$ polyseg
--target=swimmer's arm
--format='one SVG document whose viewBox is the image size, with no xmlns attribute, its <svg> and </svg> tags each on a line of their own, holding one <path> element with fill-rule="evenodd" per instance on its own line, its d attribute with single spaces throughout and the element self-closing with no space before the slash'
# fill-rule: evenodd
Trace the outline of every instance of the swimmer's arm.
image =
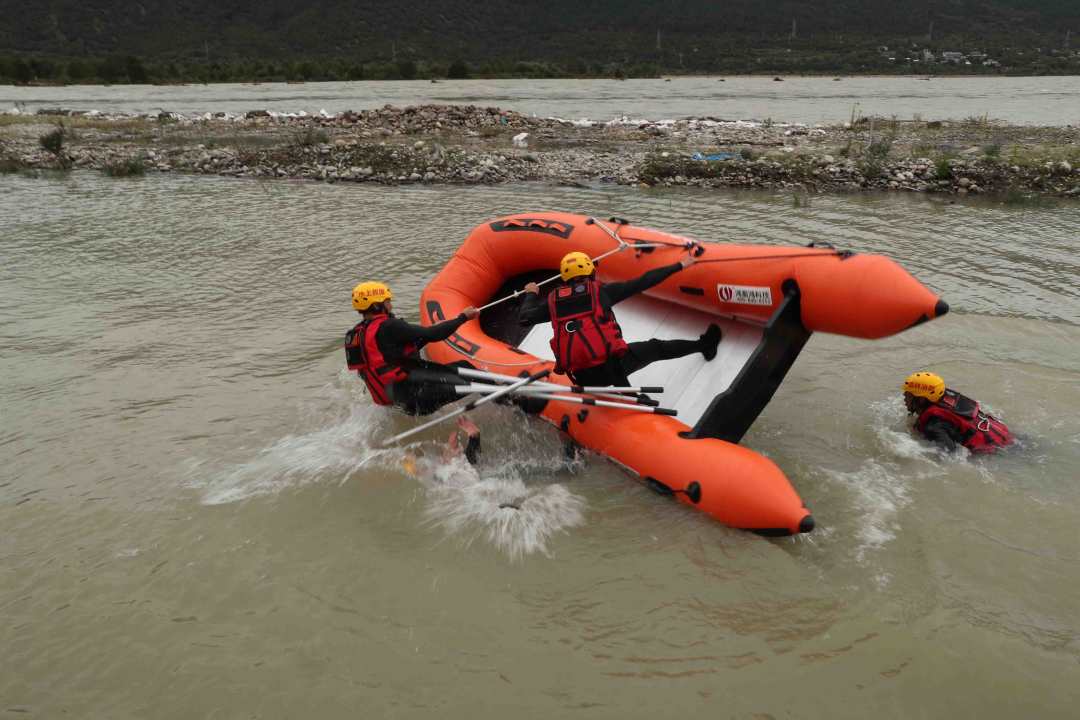
<svg viewBox="0 0 1080 720">
<path fill-rule="evenodd" d="M 958 430 L 954 425 L 943 420 L 934 418 L 930 420 L 923 431 L 924 436 L 931 441 L 944 447 L 949 450 L 954 450 L 958 445 L 962 444 L 962 439 Z"/>
</svg>

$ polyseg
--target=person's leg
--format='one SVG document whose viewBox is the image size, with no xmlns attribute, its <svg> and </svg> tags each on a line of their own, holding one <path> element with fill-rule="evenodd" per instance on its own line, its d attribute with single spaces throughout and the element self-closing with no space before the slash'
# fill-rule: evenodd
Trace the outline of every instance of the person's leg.
<svg viewBox="0 0 1080 720">
<path fill-rule="evenodd" d="M 417 395 L 417 406 L 419 414 L 426 415 L 434 412 L 444 406 L 459 400 L 462 396 L 457 393 L 454 385 L 429 383 L 421 383 Z"/>
<path fill-rule="evenodd" d="M 455 385 L 467 384 L 469 381 L 446 370 L 447 367 L 474 367 L 466 361 L 458 361 L 447 365 L 421 360 L 415 360 L 410 363 L 409 376 L 406 380 L 391 385 L 391 395 L 393 402 L 407 413 L 415 415 L 427 415 L 462 397 L 454 389 Z"/>
<path fill-rule="evenodd" d="M 459 417 L 457 424 L 467 435 L 468 439 L 463 453 L 470 464 L 475 466 L 479 461 L 481 451 L 480 434 L 480 429 L 471 419 L 464 415 Z"/>
<path fill-rule="evenodd" d="M 656 361 L 680 358 L 700 351 L 708 361 L 715 357 L 721 334 L 719 326 L 713 324 L 696 340 L 664 340 L 654 339 L 629 344 L 627 353 L 621 358 L 621 366 L 627 376 Z"/>
</svg>

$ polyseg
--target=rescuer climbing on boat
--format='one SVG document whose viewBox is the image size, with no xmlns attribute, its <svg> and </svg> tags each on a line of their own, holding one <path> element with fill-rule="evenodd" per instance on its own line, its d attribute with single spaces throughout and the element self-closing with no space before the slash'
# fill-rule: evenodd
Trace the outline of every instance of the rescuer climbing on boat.
<svg viewBox="0 0 1080 720">
<path fill-rule="evenodd" d="M 519 312 L 519 321 L 524 327 L 550 320 L 555 332 L 550 344 L 556 360 L 555 372 L 569 376 L 575 383 L 597 386 L 630 385 L 628 376 L 656 361 L 673 359 L 699 352 L 709 361 L 715 357 L 721 337 L 720 327 L 714 323 L 696 340 L 652 340 L 626 343 L 611 306 L 657 285 L 696 261 L 690 253 L 679 262 L 651 270 L 634 279 L 621 282 L 601 283 L 595 277 L 595 264 L 584 252 L 570 252 L 560 262 L 560 275 L 563 282 L 549 293 L 545 301 L 540 297 L 538 284 L 530 283 L 525 286 L 526 295 Z"/>
<path fill-rule="evenodd" d="M 374 402 L 380 405 L 396 405 L 410 414 L 425 415 L 459 399 L 453 385 L 418 381 L 409 378 L 412 370 L 445 370 L 444 366 L 420 359 L 419 350 L 429 342 L 444 340 L 452 334 L 467 320 L 478 316 L 478 311 L 473 307 L 467 307 L 456 317 L 428 327 L 411 324 L 392 315 L 392 294 L 389 287 L 380 282 L 365 282 L 356 286 L 352 293 L 352 305 L 364 318 L 346 334 L 345 347 L 348 368 L 357 372 L 364 380 Z M 465 362 L 453 364 L 469 366 Z"/>
</svg>

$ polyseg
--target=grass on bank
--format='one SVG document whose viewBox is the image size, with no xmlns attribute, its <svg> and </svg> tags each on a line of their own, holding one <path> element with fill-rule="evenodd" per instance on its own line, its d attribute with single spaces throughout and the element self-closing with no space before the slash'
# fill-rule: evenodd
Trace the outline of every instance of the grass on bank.
<svg viewBox="0 0 1080 720">
<path fill-rule="evenodd" d="M 77 128 L 116 131 L 126 131 L 131 132 L 148 131 L 159 125 L 174 124 L 149 118 L 135 117 L 127 117 L 112 119 L 96 116 L 57 114 L 26 114 L 14 115 L 0 114 L 0 127 L 28 125 L 54 125 L 62 123 L 69 128 Z"/>
</svg>

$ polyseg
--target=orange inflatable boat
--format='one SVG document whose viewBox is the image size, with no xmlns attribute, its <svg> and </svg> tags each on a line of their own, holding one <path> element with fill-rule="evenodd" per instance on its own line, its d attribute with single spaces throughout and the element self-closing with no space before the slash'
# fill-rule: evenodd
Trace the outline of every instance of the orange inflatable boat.
<svg viewBox="0 0 1080 720">
<path fill-rule="evenodd" d="M 738 442 L 767 404 L 814 330 L 868 339 L 887 337 L 947 312 L 948 306 L 889 258 L 838 251 L 830 246 L 787 247 L 702 243 L 614 219 L 603 220 L 570 214 L 539 212 L 500 218 L 477 227 L 424 291 L 421 300 L 422 323 L 430 324 L 458 315 L 466 306 L 481 306 L 519 291 L 526 283 L 557 275 L 560 259 L 571 250 L 604 257 L 596 266 L 600 281 L 623 280 L 680 260 L 689 249 L 699 261 L 644 293 L 617 305 L 616 313 L 627 341 L 696 337 L 712 322 L 720 324 L 724 334 L 715 359 L 709 362 L 699 355 L 654 363 L 630 377 L 635 385 L 664 386 L 659 404 L 679 411 L 675 417 L 594 406 L 588 407 L 552 399 L 534 402 L 537 413 L 560 429 L 569 440 L 604 455 L 658 491 L 704 511 L 726 525 L 767 535 L 785 535 L 812 531 L 815 521 L 779 466 Z M 426 355 L 442 364 L 465 360 L 479 370 L 521 377 L 553 366 L 550 322 L 525 329 L 517 321 L 517 298 L 487 309 L 445 341 L 427 346 Z M 570 385 L 569 379 L 553 373 L 547 381 Z"/>
</svg>

